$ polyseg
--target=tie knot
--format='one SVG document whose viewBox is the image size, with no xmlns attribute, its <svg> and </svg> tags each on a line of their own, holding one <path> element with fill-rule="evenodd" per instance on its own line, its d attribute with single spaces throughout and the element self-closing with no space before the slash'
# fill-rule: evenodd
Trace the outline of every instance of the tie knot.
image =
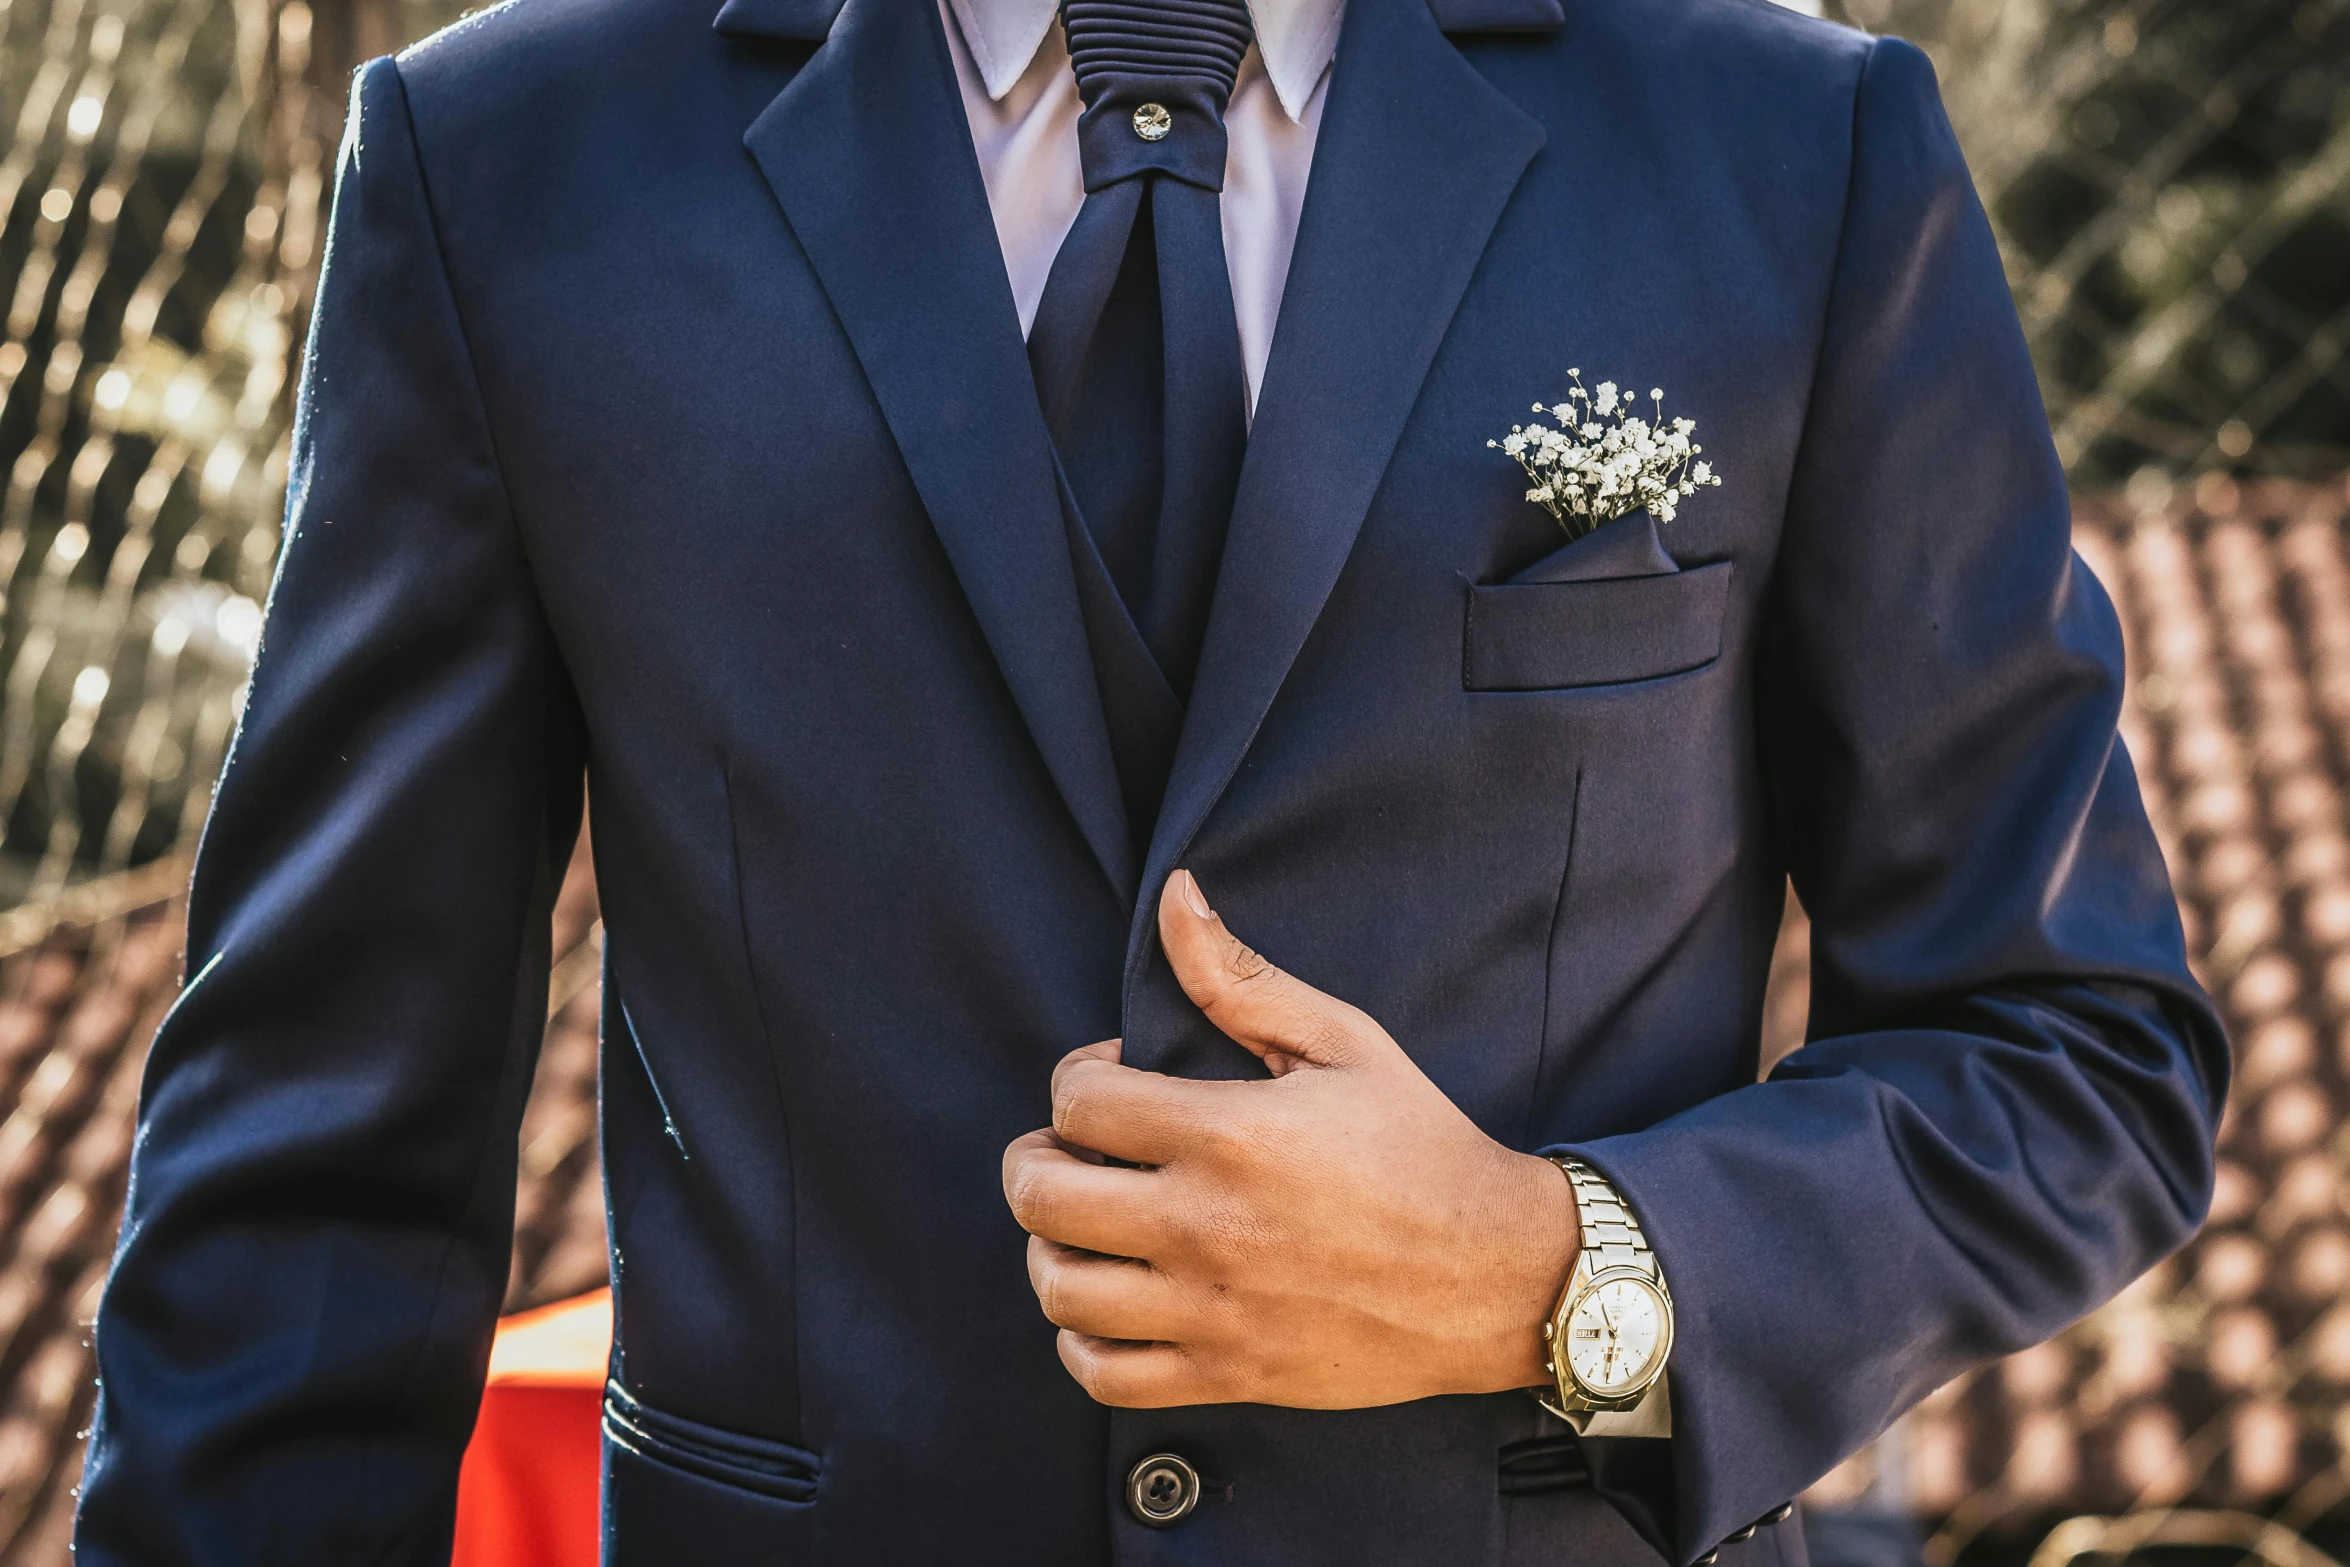
<svg viewBox="0 0 2350 1567">
<path fill-rule="evenodd" d="M 1086 186 L 1090 192 L 1149 171 L 1162 172 L 1209 190 L 1221 190 L 1226 156 L 1224 116 L 1243 57 L 1253 35 L 1246 0 L 1064 0 L 1062 21 L 1084 111 L 1080 124 L 1080 146 Z"/>
</svg>

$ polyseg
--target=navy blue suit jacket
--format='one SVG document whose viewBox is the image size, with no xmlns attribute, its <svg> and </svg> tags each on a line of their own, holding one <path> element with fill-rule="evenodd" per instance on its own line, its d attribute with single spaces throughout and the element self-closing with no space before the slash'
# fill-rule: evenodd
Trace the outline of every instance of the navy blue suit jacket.
<svg viewBox="0 0 2350 1567">
<path fill-rule="evenodd" d="M 1152 943 L 1155 895 L 1178 863 L 1279 964 L 1370 1011 L 1492 1137 L 1588 1158 L 1630 1194 L 1679 1305 L 1666 1549 L 1684 1563 L 1796 1492 L 1953 1372 L 2056 1331 L 2183 1240 L 2204 1210 L 2226 1062 L 2115 727 L 2123 671 L 2114 613 L 2068 546 L 2068 500 L 1990 236 L 1918 52 L 1737 0 L 1351 0 L 1188 724 L 1147 854 L 1133 849 L 1091 673 L 1044 428 L 933 0 L 669 0 L 515 0 L 359 75 L 300 409 L 286 550 L 243 723 L 204 841 L 190 913 L 190 986 L 155 1043 L 124 1238 L 96 1332 L 103 1384 L 78 1536 L 85 1565 L 439 1561 L 507 1264 L 518 1122 L 543 1014 L 548 902 L 589 791 L 608 934 L 603 1129 L 619 1326 L 607 1420 L 607 1559 L 651 1563 L 1654 1563 L 1651 1549 L 1593 1494 L 1504 1483 L 1503 1465 L 1558 1429 L 1521 1393 L 1348 1412 L 1099 1409 L 1061 1370 L 998 1185 L 1003 1145 L 1046 1120 L 1048 1071 L 1073 1046 L 1122 1032 L 1134 1064 L 1193 1076 L 1258 1070 L 1181 999 Z M 1565 389 L 1567 369 L 1669 392 L 1727 478 L 1665 528 L 1638 514 L 1568 546 L 1488 439 Z M 1789 874 L 1816 923 L 1811 1042 L 1757 1085 L 1758 1005 Z M 1216 1491 L 1180 1528 L 1145 1532 L 1114 1499 L 1130 1463 L 1161 1448 L 1192 1457 Z M 1783 1528 L 1737 1552 L 1796 1556 Z"/>
</svg>

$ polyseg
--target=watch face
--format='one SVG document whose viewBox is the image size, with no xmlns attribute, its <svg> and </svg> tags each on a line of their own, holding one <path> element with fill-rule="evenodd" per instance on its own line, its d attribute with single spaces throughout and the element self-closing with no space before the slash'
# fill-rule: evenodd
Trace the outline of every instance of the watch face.
<svg viewBox="0 0 2350 1567">
<path fill-rule="evenodd" d="M 1642 1387 L 1659 1365 L 1669 1345 L 1668 1308 L 1654 1284 L 1639 1274 L 1627 1272 L 1603 1277 L 1584 1290 L 1570 1306 L 1565 1323 L 1567 1363 L 1574 1380 L 1591 1396 L 1606 1398 L 1625 1396 Z"/>
</svg>

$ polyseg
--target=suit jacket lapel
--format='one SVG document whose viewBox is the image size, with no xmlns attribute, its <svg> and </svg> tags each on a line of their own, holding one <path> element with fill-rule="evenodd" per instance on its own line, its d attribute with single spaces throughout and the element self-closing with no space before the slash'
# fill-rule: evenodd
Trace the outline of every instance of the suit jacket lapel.
<svg viewBox="0 0 2350 1567">
<path fill-rule="evenodd" d="M 772 188 L 846 331 L 993 653 L 1050 772 L 1114 889 L 1131 903 L 1137 872 L 1076 594 L 1049 444 L 937 9 L 931 0 L 850 0 L 809 62 L 748 129 L 743 140 Z M 775 16 L 735 0 L 718 19 L 726 33 L 813 30 L 815 18 L 786 5 Z"/>
<path fill-rule="evenodd" d="M 1155 895 L 1231 778 L 1335 583 L 1451 318 L 1511 192 L 1544 138 L 1541 127 L 1481 78 L 1442 34 L 1426 0 L 1349 0 L 1294 253 L 1185 728 L 1142 885 Z M 1149 950 L 1156 895 L 1138 907 L 1127 967 L 1131 984 Z"/>
</svg>

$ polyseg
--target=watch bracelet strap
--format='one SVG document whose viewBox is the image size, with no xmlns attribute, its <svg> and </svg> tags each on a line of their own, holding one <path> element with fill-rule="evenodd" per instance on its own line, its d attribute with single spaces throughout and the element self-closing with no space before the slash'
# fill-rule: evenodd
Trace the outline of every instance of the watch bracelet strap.
<svg viewBox="0 0 2350 1567">
<path fill-rule="evenodd" d="M 1580 1237 L 1578 1258 L 1569 1287 L 1597 1274 L 1619 1268 L 1635 1269 L 1665 1288 L 1661 1269 L 1635 1217 L 1615 1187 L 1591 1167 L 1575 1159 L 1555 1155 L 1550 1158 L 1567 1178 L 1576 1206 Z"/>
</svg>

